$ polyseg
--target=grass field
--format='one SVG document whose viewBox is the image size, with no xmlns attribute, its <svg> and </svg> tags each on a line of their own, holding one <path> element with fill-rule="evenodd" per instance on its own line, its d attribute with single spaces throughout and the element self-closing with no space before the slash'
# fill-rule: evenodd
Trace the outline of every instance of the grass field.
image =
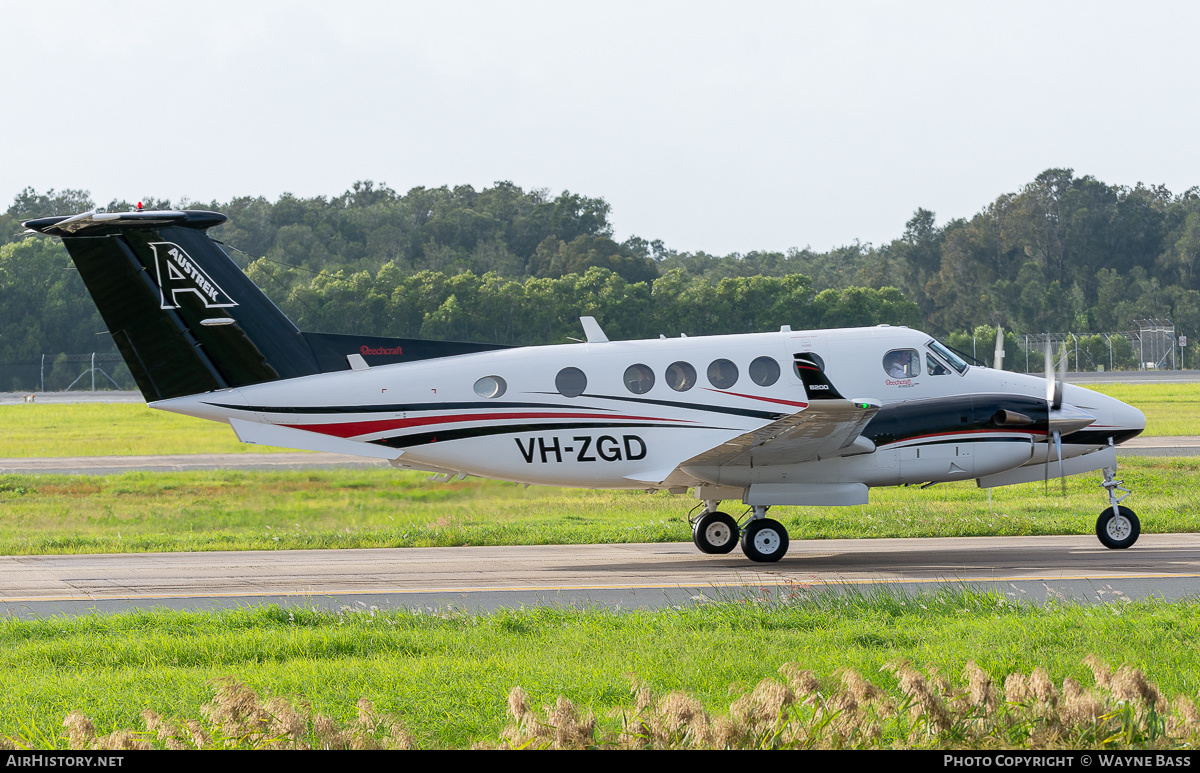
<svg viewBox="0 0 1200 773">
<path fill-rule="evenodd" d="M 1148 421 L 1144 436 L 1189 436 L 1200 435 L 1200 383 L 1185 383 L 1181 384 L 1101 384 L 1087 385 L 1088 389 L 1113 397 L 1138 408 L 1146 415 Z"/>
<path fill-rule="evenodd" d="M 199 453 L 258 453 L 284 449 L 240 443 L 229 425 L 152 409 L 143 404 L 124 403 L 28 404 L 0 405 L 0 458 L 190 454 Z"/>
<path fill-rule="evenodd" d="M 768 677 L 783 683 L 777 670 L 788 662 L 813 672 L 812 694 L 833 699 L 848 668 L 889 692 L 892 703 L 879 719 L 880 745 L 955 746 L 955 736 L 923 733 L 890 666 L 907 660 L 937 684 L 935 672 L 952 685 L 942 702 L 961 707 L 968 699 L 961 673 L 974 660 L 1000 693 L 1008 676 L 1042 670 L 1066 703 L 1069 678 L 1086 693 L 1096 682 L 1084 659 L 1093 654 L 1113 669 L 1125 662 L 1143 670 L 1167 697 L 1196 696 L 1200 681 L 1194 645 L 1200 621 L 1196 603 L 1120 602 L 1090 607 L 1025 605 L 1010 596 L 963 593 L 917 596 L 812 594 L 798 587 L 786 602 L 763 603 L 751 595 L 726 603 L 648 613 L 616 613 L 545 608 L 480 615 L 364 611 L 333 614 L 267 608 L 215 614 L 161 612 L 34 621 L 0 620 L 0 665 L 6 688 L 0 692 L 0 736 L 21 737 L 39 746 L 64 745 L 63 717 L 75 710 L 89 716 L 100 734 L 123 728 L 140 729 L 145 708 L 167 717 L 200 719 L 220 677 L 234 677 L 264 695 L 288 696 L 344 724 L 353 720 L 358 698 L 367 697 L 378 712 L 394 715 L 423 747 L 496 746 L 507 723 L 506 703 L 513 687 L 522 687 L 535 711 L 563 696 L 582 708 L 594 711 L 601 732 L 613 734 L 636 709 L 633 680 L 657 697 L 678 690 L 695 697 L 712 714 L 728 714 L 732 703 Z M 1085 735 L 1058 741 L 1067 745 L 1145 746 L 1148 742 L 1114 732 L 1107 742 Z M 1017 725 L 1001 746 L 1027 745 L 1041 722 Z M 1119 714 L 1122 707 L 1110 697 L 1107 709 Z M 813 711 L 797 704 L 787 712 Z"/>
<path fill-rule="evenodd" d="M 142 472 L 98 476 L 0 475 L 0 553 L 11 554 L 532 544 L 567 544 L 689 541 L 686 513 L 696 504 L 691 497 L 656 493 L 529 488 L 477 478 L 433 484 L 423 474 L 370 469 L 356 470 L 265 472 L 238 471 Z M 991 511 L 986 492 L 967 482 L 918 487 L 873 489 L 869 506 L 841 508 L 776 507 L 771 514 L 787 526 L 794 539 L 1055 534 L 1092 534 L 1097 513 L 1106 506 L 1098 475 L 1068 478 L 1065 498 L 1056 481 L 994 489 Z M 1200 459 L 1188 457 L 1138 457 L 1123 459 L 1120 474 L 1136 495 L 1126 502 L 1138 512 L 1145 533 L 1192 532 L 1200 530 Z M 739 516 L 741 507 L 730 502 L 731 512 Z"/>
<path fill-rule="evenodd" d="M 279 449 L 240 443 L 228 425 L 154 410 L 140 404 L 19 404 L 0 406 L 0 458 L 265 452 Z M 1089 387 L 1137 406 L 1147 415 L 1146 436 L 1200 435 L 1200 384 L 1102 384 Z"/>
</svg>

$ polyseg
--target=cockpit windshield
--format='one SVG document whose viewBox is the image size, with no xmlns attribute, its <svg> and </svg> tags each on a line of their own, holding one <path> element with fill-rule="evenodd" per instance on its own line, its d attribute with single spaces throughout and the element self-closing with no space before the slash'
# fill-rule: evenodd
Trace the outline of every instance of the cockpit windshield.
<svg viewBox="0 0 1200 773">
<path fill-rule="evenodd" d="M 939 342 L 935 340 L 931 340 L 925 345 L 951 365 L 957 372 L 961 374 L 965 372 L 968 366 L 964 361 Z"/>
</svg>

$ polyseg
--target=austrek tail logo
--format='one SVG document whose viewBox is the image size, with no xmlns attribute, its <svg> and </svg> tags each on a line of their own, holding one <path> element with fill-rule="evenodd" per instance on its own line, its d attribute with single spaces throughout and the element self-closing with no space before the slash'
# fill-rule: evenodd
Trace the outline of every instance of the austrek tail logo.
<svg viewBox="0 0 1200 773">
<path fill-rule="evenodd" d="M 237 302 L 231 299 L 180 246 L 169 242 L 159 242 L 148 245 L 154 250 L 157 277 L 160 293 L 162 309 L 180 309 L 180 295 L 184 293 L 192 293 L 202 300 L 205 308 L 224 308 L 238 306 Z"/>
</svg>

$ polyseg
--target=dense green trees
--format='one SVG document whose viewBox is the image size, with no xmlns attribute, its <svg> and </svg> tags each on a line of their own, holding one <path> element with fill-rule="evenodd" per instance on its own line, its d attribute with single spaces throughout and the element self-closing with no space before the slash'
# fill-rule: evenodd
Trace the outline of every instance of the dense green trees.
<svg viewBox="0 0 1200 773">
<path fill-rule="evenodd" d="M 875 287 L 886 279 L 918 302 L 929 327 L 940 332 L 997 323 L 1028 332 L 1057 331 L 1097 332 L 1129 329 L 1137 318 L 1171 317 L 1182 330 L 1195 330 L 1200 321 L 1200 276 L 1191 267 L 1200 250 L 1200 196 L 1195 188 L 1176 196 L 1161 187 L 1112 187 L 1089 177 L 1074 177 L 1071 169 L 1052 169 L 1043 173 L 1017 193 L 1003 195 L 970 220 L 955 220 L 938 229 L 927 212 L 920 209 L 903 237 L 875 251 L 862 278 Z"/>
<path fill-rule="evenodd" d="M 613 338 L 731 333 L 773 329 L 886 323 L 915 325 L 962 342 L 991 329 L 983 359 L 990 362 L 996 323 L 1021 333 L 1072 332 L 1081 335 L 1130 329 L 1138 318 L 1172 318 L 1181 333 L 1200 332 L 1200 193 L 1194 188 L 1176 196 L 1160 186 L 1115 187 L 1067 169 L 1049 169 L 1015 193 L 1003 194 L 973 217 L 937 224 L 935 212 L 918 209 L 899 238 L 880 246 L 856 243 L 819 254 L 809 249 L 725 255 L 682 253 L 637 236 L 616 242 L 606 201 L 568 192 L 556 196 L 503 182 L 478 191 L 471 186 L 416 188 L 403 194 L 367 181 L 334 198 L 238 198 L 228 202 L 175 202 L 175 206 L 214 209 L 230 215 L 230 222 L 212 232 L 278 304 L 305 329 L 530 344 L 564 341 L 579 334 L 577 316 L 594 314 Z M 95 206 L 87 192 L 24 190 L 0 219 L 0 368 L 36 361 L 42 353 L 112 350 L 97 314 L 57 240 L 20 238 L 20 219 L 83 211 Z M 1109 349 L 1090 338 L 1082 350 L 1095 362 Z M 1012 368 L 1025 360 L 1015 336 L 1006 346 Z M 0 389 L 15 377 L 26 388 L 32 385 L 6 371 L 0 374 Z M 129 202 L 113 201 L 105 209 L 129 209 Z M 150 208 L 173 206 L 170 201 L 146 201 Z"/>
</svg>

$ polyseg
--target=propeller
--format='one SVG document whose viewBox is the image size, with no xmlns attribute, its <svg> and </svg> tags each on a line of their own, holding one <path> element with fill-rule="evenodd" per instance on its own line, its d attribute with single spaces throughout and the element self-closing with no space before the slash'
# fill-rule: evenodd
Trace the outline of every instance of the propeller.
<svg viewBox="0 0 1200 773">
<path fill-rule="evenodd" d="M 994 357 L 994 369 L 999 370 L 1003 370 L 1004 346 L 1003 327 L 998 325 L 997 330 L 997 336 Z"/>
<path fill-rule="evenodd" d="M 1047 339 L 1045 353 L 1045 370 L 1047 383 L 1046 387 L 1047 391 L 1046 395 L 1047 403 L 1051 410 L 1059 410 L 1062 404 L 1063 390 L 1063 385 L 1066 375 L 1066 358 L 1061 358 L 1059 371 L 1056 379 L 1054 371 L 1053 361 L 1049 339 Z"/>
<path fill-rule="evenodd" d="M 1049 339 L 1047 339 L 1045 353 L 1046 395 L 1048 418 L 1048 444 L 1052 437 L 1058 462 L 1058 474 L 1062 483 L 1062 491 L 1065 496 L 1065 480 L 1062 451 L 1062 435 L 1077 431 L 1095 422 L 1095 417 L 1080 409 L 1069 405 L 1063 408 L 1063 395 L 1066 376 L 1067 359 L 1065 356 L 1060 360 L 1057 374 L 1055 373 Z M 1049 448 L 1047 448 L 1044 480 L 1047 490 L 1050 464 Z"/>
<path fill-rule="evenodd" d="M 1047 338 L 1045 348 L 1046 397 L 1048 413 L 1048 422 L 1047 427 L 1050 434 L 1047 438 L 1048 443 L 1053 438 L 1055 448 L 1058 460 L 1059 474 L 1065 494 L 1065 481 L 1062 464 L 1061 428 L 1056 426 L 1055 414 L 1061 410 L 1063 389 L 1062 384 L 1065 374 L 1065 359 L 1061 361 L 1064 367 L 1059 377 L 1055 377 L 1050 340 Z M 1049 447 L 1047 450 L 1044 471 L 1044 487 L 1048 492 L 1048 482 L 1050 466 L 1050 460 Z"/>
</svg>

